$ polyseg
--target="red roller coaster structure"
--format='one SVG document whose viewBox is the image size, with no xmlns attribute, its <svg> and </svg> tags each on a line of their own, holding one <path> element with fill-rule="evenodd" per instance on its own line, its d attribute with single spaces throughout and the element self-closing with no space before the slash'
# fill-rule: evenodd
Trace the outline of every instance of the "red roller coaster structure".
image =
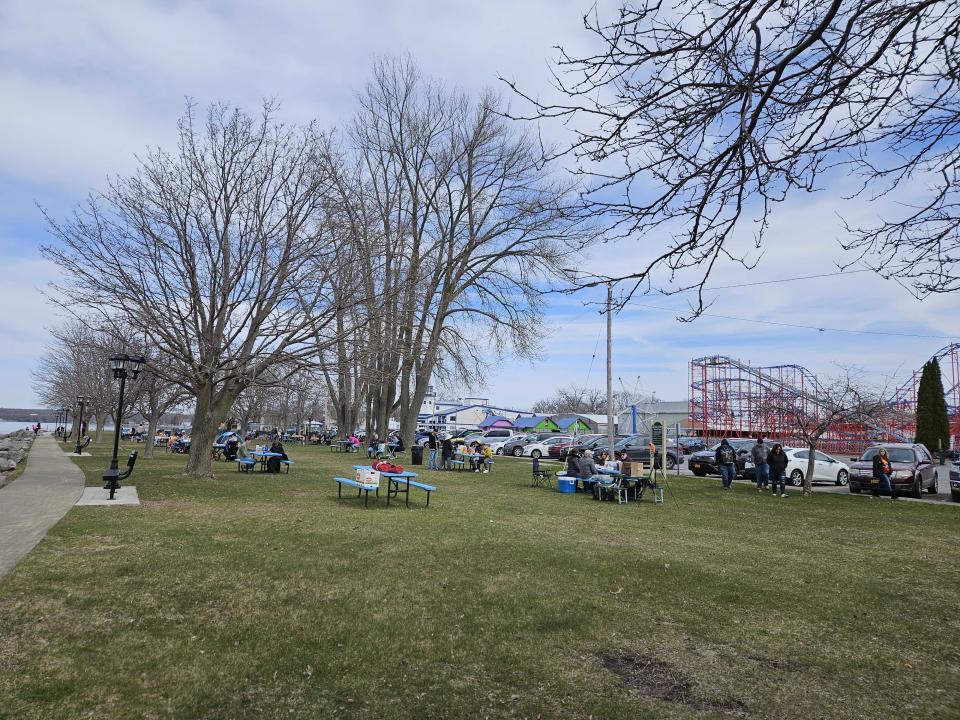
<svg viewBox="0 0 960 720">
<path fill-rule="evenodd" d="M 692 431 L 704 438 L 761 436 L 787 442 L 795 441 L 793 427 L 785 414 L 769 408 L 782 407 L 785 399 L 799 405 L 804 415 L 815 418 L 824 406 L 821 386 L 814 374 L 798 365 L 756 366 L 725 356 L 710 356 L 693 359 L 689 364 L 690 382 L 690 410 Z M 825 434 L 820 443 L 823 450 L 836 453 L 859 453 L 865 445 L 873 441 L 912 442 L 916 427 L 916 392 L 921 372 L 915 371 L 910 379 L 897 389 L 887 404 L 888 412 L 862 423 L 838 423 Z M 954 448 L 960 447 L 960 344 L 954 343 L 934 355 L 941 364 Z"/>
</svg>

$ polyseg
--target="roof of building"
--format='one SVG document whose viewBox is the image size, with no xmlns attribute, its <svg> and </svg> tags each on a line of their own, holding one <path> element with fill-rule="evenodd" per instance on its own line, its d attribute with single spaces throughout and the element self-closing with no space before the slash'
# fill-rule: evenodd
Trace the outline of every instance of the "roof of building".
<svg viewBox="0 0 960 720">
<path fill-rule="evenodd" d="M 581 416 L 574 414 L 565 414 L 561 415 L 554 415 L 551 419 L 562 429 L 568 428 L 573 425 L 578 421 L 582 421 Z M 585 421 L 584 424 L 588 424 Z"/>
<path fill-rule="evenodd" d="M 549 416 L 531 416 L 529 417 L 518 417 L 513 422 L 514 428 L 534 428 L 545 420 L 550 420 Z"/>
<path fill-rule="evenodd" d="M 439 410 L 431 414 L 426 415 L 425 417 L 430 417 L 445 416 L 465 411 L 474 408 L 481 408 L 487 411 L 494 412 L 494 411 L 507 412 L 526 413 L 530 411 L 513 410 L 508 408 L 500 408 L 484 405 L 470 404 L 472 405 L 464 405 L 443 410 Z"/>
<path fill-rule="evenodd" d="M 506 423 L 510 424 L 511 422 L 508 418 L 498 415 L 490 415 L 483 420 L 479 425 L 480 428 L 487 428 L 497 423 Z"/>
</svg>

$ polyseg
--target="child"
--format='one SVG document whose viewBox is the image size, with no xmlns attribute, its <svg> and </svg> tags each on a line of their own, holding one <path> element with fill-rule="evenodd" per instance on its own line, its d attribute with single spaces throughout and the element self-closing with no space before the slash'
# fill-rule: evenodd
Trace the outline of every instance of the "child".
<svg viewBox="0 0 960 720">
<path fill-rule="evenodd" d="M 492 463 L 493 452 L 489 445 L 480 445 L 479 452 L 480 456 L 477 461 L 477 466 L 479 472 L 482 469 L 483 474 L 489 473 L 489 468 Z"/>
</svg>

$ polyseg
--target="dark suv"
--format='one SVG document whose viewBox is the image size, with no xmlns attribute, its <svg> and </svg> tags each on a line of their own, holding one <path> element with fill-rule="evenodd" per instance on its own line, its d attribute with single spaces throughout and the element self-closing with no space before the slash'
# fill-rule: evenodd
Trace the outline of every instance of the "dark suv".
<svg viewBox="0 0 960 720">
<path fill-rule="evenodd" d="M 649 467 L 650 463 L 650 454 L 649 449 L 650 437 L 638 435 L 631 435 L 617 441 L 614 447 L 614 456 L 618 458 L 621 451 L 626 451 L 629 460 L 642 462 Z M 679 460 L 675 448 L 668 446 L 665 451 L 666 461 L 664 467 L 667 471 L 675 469 Z M 602 441 L 592 448 L 595 456 L 607 448 L 607 443 Z"/>
<path fill-rule="evenodd" d="M 720 474 L 715 458 L 715 453 L 720 444 L 718 443 L 705 450 L 693 453 L 688 460 L 688 467 L 695 476 L 702 477 L 709 474 L 714 475 Z M 749 458 L 752 446 L 757 442 L 753 439 L 727 439 L 730 444 L 736 452 L 736 467 L 738 476 L 744 474 L 746 462 Z"/>
<path fill-rule="evenodd" d="M 949 477 L 951 497 L 954 502 L 960 502 L 960 463 L 954 463 L 949 470 Z"/>
<path fill-rule="evenodd" d="M 881 448 L 885 448 L 888 454 L 892 471 L 891 484 L 895 493 L 908 494 L 915 498 L 921 498 L 924 490 L 931 494 L 937 494 L 938 477 L 939 471 L 926 447 L 921 444 L 895 443 L 884 443 L 869 447 L 857 461 L 850 464 L 849 488 L 852 493 L 859 493 L 865 490 L 872 491 L 873 459 Z"/>
</svg>

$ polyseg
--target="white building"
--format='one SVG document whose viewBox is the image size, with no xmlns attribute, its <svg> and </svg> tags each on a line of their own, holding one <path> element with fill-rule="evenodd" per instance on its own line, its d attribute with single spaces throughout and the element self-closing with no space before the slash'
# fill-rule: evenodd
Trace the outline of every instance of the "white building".
<svg viewBox="0 0 960 720">
<path fill-rule="evenodd" d="M 428 407 L 425 401 L 418 419 L 418 426 L 422 428 L 436 429 L 445 432 L 454 432 L 465 429 L 476 429 L 488 416 L 501 416 L 511 421 L 521 416 L 533 416 L 532 412 L 494 406 L 490 405 L 488 399 L 471 397 L 454 400 L 432 400 L 433 413 L 423 412 Z"/>
</svg>

